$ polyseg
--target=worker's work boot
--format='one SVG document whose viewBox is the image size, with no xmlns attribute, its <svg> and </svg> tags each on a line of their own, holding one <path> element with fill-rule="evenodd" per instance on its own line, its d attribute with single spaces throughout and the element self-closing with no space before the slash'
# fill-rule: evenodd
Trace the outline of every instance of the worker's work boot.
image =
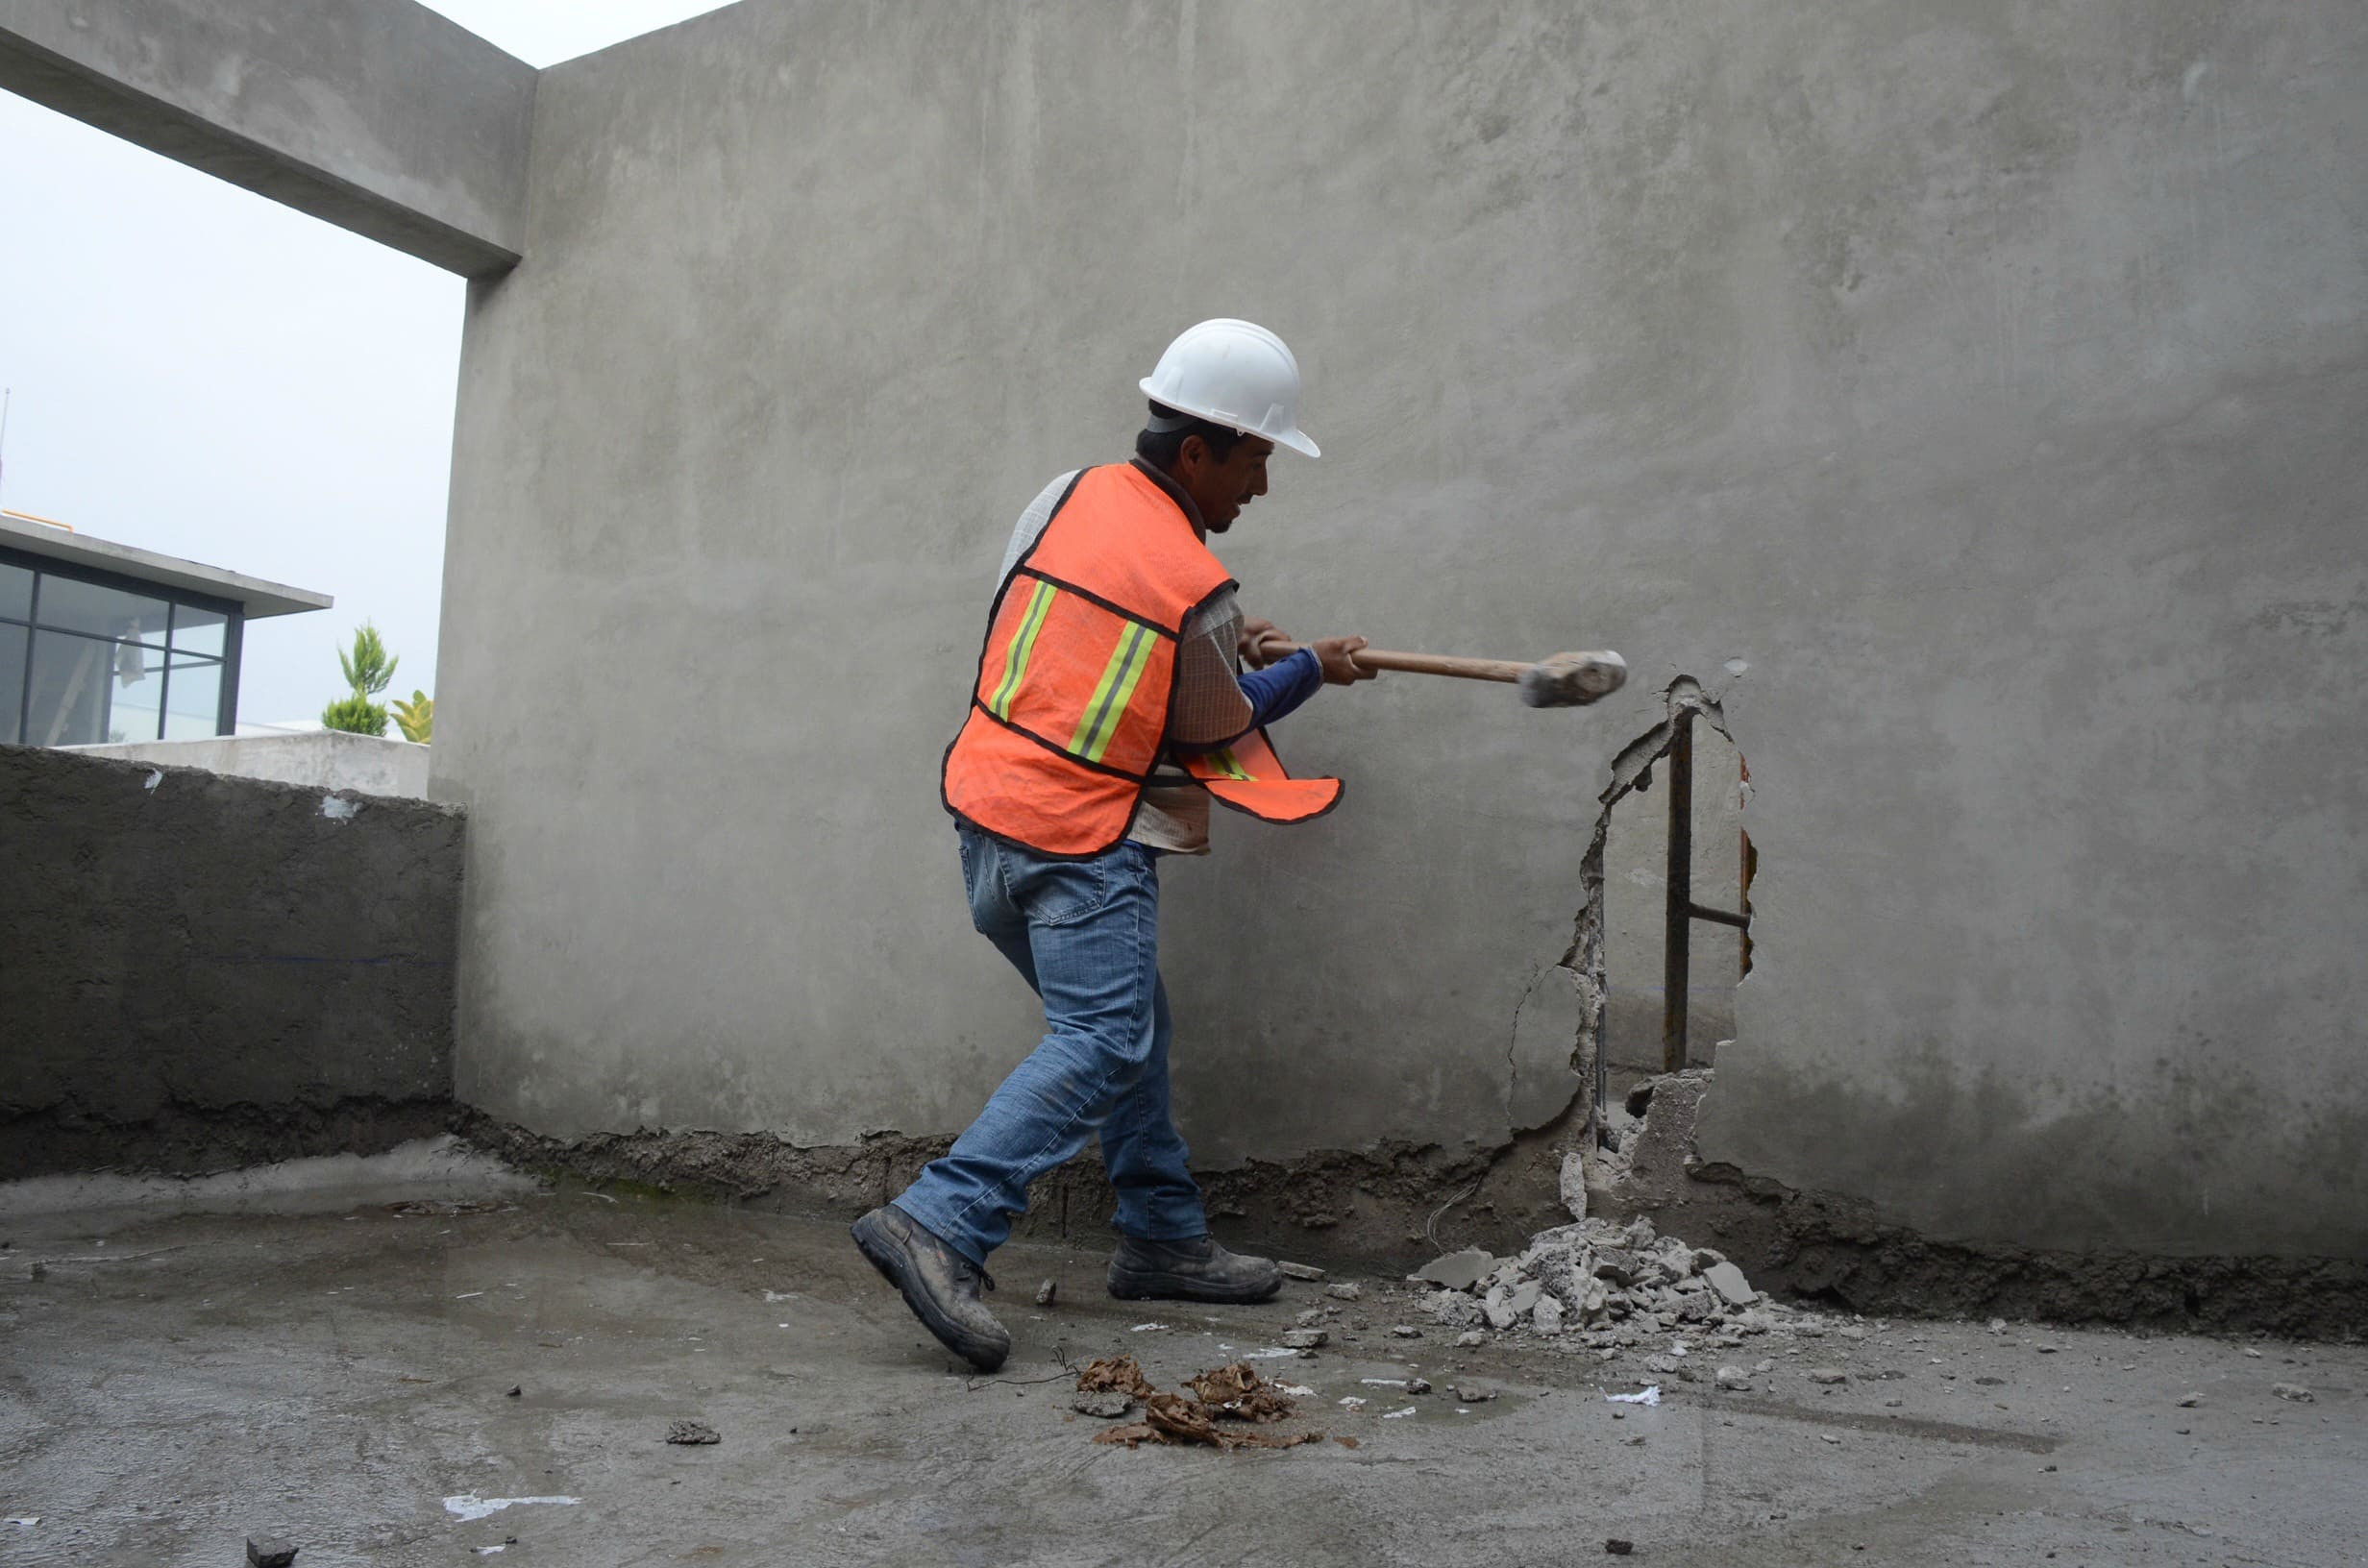
<svg viewBox="0 0 2368 1568">
<path fill-rule="evenodd" d="M 851 1226 L 851 1235 L 867 1260 L 899 1290 L 909 1309 L 939 1341 L 984 1373 L 1001 1367 L 1010 1350 L 1010 1335 L 985 1308 L 980 1298 L 981 1286 L 990 1290 L 995 1286 L 985 1271 L 950 1248 L 934 1234 L 891 1204 L 869 1212 Z"/>
<path fill-rule="evenodd" d="M 1152 1241 L 1122 1237 L 1107 1272 L 1109 1293 L 1122 1299 L 1174 1299 L 1242 1305 L 1266 1301 L 1280 1291 L 1283 1276 L 1271 1260 L 1234 1254 L 1206 1235 L 1184 1240 Z"/>
</svg>

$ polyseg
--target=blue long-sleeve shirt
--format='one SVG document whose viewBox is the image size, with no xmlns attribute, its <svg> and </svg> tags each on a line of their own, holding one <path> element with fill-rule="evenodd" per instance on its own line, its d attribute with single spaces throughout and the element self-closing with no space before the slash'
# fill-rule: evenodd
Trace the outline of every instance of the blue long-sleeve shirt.
<svg viewBox="0 0 2368 1568">
<path fill-rule="evenodd" d="M 1251 729 L 1262 728 L 1284 718 L 1314 696 L 1323 683 L 1322 667 L 1312 649 L 1303 649 L 1262 670 L 1242 672 L 1238 682 L 1252 710 Z M 1199 751 L 1218 749 L 1220 746 L 1184 746 L 1172 744 L 1173 750 Z"/>
</svg>

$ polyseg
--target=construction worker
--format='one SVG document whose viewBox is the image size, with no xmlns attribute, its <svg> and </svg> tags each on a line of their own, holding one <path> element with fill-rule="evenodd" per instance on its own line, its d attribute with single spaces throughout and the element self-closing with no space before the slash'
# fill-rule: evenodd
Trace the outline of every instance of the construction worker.
<svg viewBox="0 0 2368 1568">
<path fill-rule="evenodd" d="M 1163 855 L 1207 853 L 1211 798 L 1275 822 L 1307 821 L 1340 799 L 1339 780 L 1290 778 L 1263 732 L 1323 686 L 1372 678 L 1351 659 L 1363 638 L 1328 637 L 1269 664 L 1260 648 L 1282 634 L 1239 611 L 1234 582 L 1205 545 L 1268 490 L 1267 462 L 1276 447 L 1320 455 L 1295 420 L 1302 383 L 1295 357 L 1275 334 L 1245 321 L 1203 321 L 1174 339 L 1141 387 L 1151 403 L 1133 462 L 1083 469 L 1052 480 L 1020 517 L 1006 551 L 967 718 L 944 760 L 943 798 L 954 818 L 973 919 L 1043 1000 L 1048 1034 L 998 1089 L 974 1123 L 897 1198 L 854 1222 L 855 1242 L 938 1340 L 983 1371 L 1004 1362 L 1011 1337 L 980 1300 L 986 1261 L 1025 1209 L 1029 1183 L 1079 1154 L 1097 1135 L 1118 1201 L 1108 1287 L 1118 1297 L 1245 1304 L 1271 1298 L 1282 1280 L 1272 1261 L 1234 1254 L 1214 1240 L 1169 1107 L 1170 1011 L 1157 968 L 1158 864 Z"/>
</svg>

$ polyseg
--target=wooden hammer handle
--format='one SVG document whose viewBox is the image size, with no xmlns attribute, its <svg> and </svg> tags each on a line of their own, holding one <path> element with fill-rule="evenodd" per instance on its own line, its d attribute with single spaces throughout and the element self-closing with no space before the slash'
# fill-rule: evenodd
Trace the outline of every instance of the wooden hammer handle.
<svg viewBox="0 0 2368 1568">
<path fill-rule="evenodd" d="M 1509 683 L 1517 681 L 1527 665 L 1517 662 L 1448 655 L 1380 650 L 1368 648 L 1351 654 L 1352 662 L 1366 669 L 1393 671 Z M 1270 637 L 1259 646 L 1270 661 L 1299 650 L 1299 646 Z"/>
</svg>

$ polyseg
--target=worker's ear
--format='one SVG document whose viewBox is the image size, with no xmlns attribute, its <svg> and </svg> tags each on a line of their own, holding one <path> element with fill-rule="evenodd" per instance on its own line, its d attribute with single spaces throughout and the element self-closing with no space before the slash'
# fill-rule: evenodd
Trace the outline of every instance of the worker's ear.
<svg viewBox="0 0 2368 1568">
<path fill-rule="evenodd" d="M 1178 447 L 1176 464 L 1179 475 L 1200 473 L 1204 466 L 1215 460 L 1206 439 L 1195 432 L 1187 435 Z"/>
</svg>

